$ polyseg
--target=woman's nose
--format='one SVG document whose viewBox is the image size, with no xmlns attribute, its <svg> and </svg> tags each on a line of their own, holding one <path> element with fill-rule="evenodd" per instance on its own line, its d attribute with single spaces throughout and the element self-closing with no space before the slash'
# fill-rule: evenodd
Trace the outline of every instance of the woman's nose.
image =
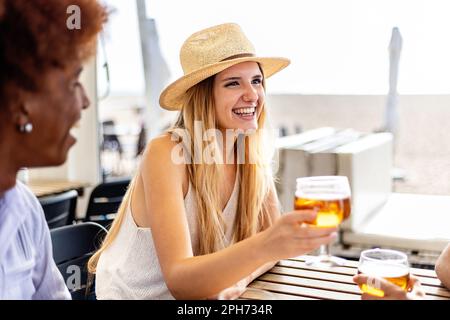
<svg viewBox="0 0 450 320">
<path fill-rule="evenodd" d="M 248 102 L 257 101 L 258 97 L 257 90 L 250 85 L 248 85 L 245 90 L 243 97 L 244 101 Z"/>
<path fill-rule="evenodd" d="M 81 86 L 81 90 L 80 90 L 82 105 L 82 109 L 87 109 L 90 105 L 90 100 L 86 94 L 84 87 L 85 86 Z"/>
</svg>

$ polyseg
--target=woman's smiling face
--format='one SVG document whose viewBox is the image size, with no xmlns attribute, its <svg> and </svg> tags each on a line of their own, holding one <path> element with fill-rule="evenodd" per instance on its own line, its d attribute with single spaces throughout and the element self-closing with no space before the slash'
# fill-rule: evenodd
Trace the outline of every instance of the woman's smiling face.
<svg viewBox="0 0 450 320">
<path fill-rule="evenodd" d="M 213 91 L 215 106 L 215 113 L 219 129 L 241 129 L 245 130 L 252 129 L 258 129 L 258 119 L 264 105 L 265 97 L 265 93 L 263 85 L 263 75 L 259 67 L 258 63 L 250 61 L 237 64 L 224 70 L 216 75 L 214 79 Z"/>
</svg>

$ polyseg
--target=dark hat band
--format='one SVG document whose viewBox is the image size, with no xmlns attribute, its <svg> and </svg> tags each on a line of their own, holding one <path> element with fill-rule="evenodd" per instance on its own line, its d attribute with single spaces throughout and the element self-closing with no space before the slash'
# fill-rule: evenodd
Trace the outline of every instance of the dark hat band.
<svg viewBox="0 0 450 320">
<path fill-rule="evenodd" d="M 239 54 L 228 57 L 220 61 L 223 62 L 221 61 L 226 61 L 240 58 L 247 57 L 255 57 L 255 55 L 251 53 L 241 53 L 243 54 Z"/>
</svg>

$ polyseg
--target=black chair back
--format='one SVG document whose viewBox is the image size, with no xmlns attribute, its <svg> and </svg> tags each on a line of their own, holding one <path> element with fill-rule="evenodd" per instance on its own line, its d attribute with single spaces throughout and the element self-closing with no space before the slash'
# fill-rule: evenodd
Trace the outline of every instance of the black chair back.
<svg viewBox="0 0 450 320">
<path fill-rule="evenodd" d="M 50 230 L 53 248 L 53 258 L 64 279 L 67 286 L 74 300 L 78 300 L 95 299 L 95 287 L 94 283 L 88 283 L 89 279 L 87 269 L 87 263 L 89 259 L 98 248 L 107 231 L 104 227 L 96 223 L 90 222 L 86 222 L 58 228 Z"/>
<path fill-rule="evenodd" d="M 85 221 L 91 221 L 96 222 L 108 228 L 114 218 L 130 183 L 130 178 L 119 179 L 102 183 L 95 187 L 90 196 L 86 214 Z"/>
<path fill-rule="evenodd" d="M 75 220 L 75 216 L 78 193 L 74 190 L 71 190 L 60 194 L 43 197 L 39 198 L 39 201 L 43 209 L 47 223 L 50 229 L 63 226 L 70 224 Z"/>
</svg>

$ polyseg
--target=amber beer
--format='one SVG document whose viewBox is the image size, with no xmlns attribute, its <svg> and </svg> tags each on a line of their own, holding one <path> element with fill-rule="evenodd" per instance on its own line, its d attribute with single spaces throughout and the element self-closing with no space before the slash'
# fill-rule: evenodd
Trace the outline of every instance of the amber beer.
<svg viewBox="0 0 450 320">
<path fill-rule="evenodd" d="M 370 277 L 384 278 L 386 280 L 398 286 L 402 289 L 406 291 L 409 280 L 409 268 L 402 266 L 376 265 L 363 265 L 358 268 L 358 274 L 365 274 Z M 380 297 L 384 297 L 384 292 L 377 284 L 375 280 L 369 280 L 367 284 L 358 285 L 362 292 L 371 294 L 372 295 Z"/>
<path fill-rule="evenodd" d="M 402 252 L 394 250 L 376 248 L 374 249 L 364 250 L 361 254 L 358 269 L 358 274 L 366 274 L 369 278 L 366 284 L 360 285 L 361 291 L 379 297 L 384 297 L 384 293 L 379 282 L 380 277 L 388 281 L 406 291 L 409 280 L 409 265 L 407 255 Z"/>
<path fill-rule="evenodd" d="M 325 196 L 322 197 L 318 196 L 313 199 L 309 198 L 304 198 L 296 196 L 295 199 L 294 208 L 297 210 L 313 210 L 317 212 L 316 219 L 310 224 L 320 227 L 333 227 L 337 226 L 345 219 L 349 217 L 351 210 L 351 201 L 349 197 L 338 199 Z"/>
</svg>

